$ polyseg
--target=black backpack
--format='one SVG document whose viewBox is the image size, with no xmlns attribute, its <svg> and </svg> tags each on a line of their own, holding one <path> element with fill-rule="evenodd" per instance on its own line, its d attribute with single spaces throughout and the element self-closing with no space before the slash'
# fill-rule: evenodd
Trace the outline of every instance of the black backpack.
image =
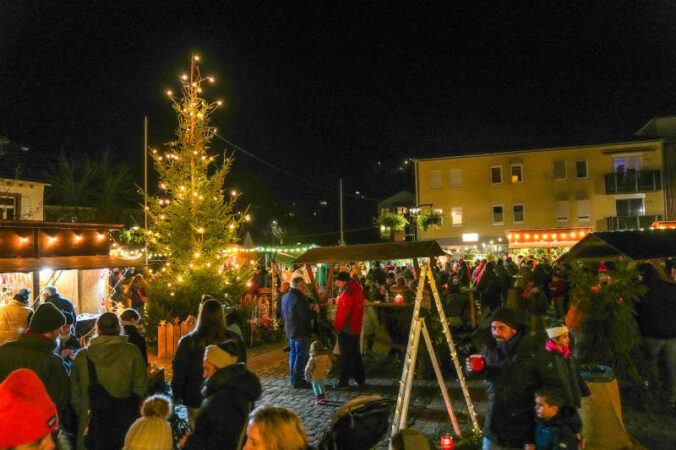
<svg viewBox="0 0 676 450">
<path fill-rule="evenodd" d="M 95 366 L 87 356 L 89 379 L 88 393 L 89 397 L 89 415 L 87 428 L 85 432 L 85 448 L 92 450 L 120 450 L 124 445 L 124 438 L 129 428 L 139 415 L 139 408 L 140 400 L 137 394 L 133 394 L 129 397 L 123 398 L 114 397 L 98 382 Z"/>
<path fill-rule="evenodd" d="M 371 448 L 381 441 L 389 429 L 389 419 L 390 410 L 388 402 L 377 395 L 367 395 L 356 397 L 346 402 L 337 410 L 332 419 L 332 426 L 324 435 L 317 450 L 363 450 Z"/>
</svg>

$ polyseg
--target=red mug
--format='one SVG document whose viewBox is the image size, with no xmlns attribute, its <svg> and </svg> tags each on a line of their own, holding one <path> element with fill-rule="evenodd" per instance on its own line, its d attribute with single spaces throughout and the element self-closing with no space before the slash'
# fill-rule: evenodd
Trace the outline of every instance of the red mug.
<svg viewBox="0 0 676 450">
<path fill-rule="evenodd" d="M 478 372 L 482 371 L 485 367 L 485 363 L 483 357 L 478 354 L 474 354 L 469 356 L 469 364 L 470 370 L 474 372 Z"/>
</svg>

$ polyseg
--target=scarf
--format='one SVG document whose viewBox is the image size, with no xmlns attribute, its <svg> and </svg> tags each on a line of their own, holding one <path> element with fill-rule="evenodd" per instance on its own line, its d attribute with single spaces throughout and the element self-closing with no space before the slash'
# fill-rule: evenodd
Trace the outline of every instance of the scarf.
<svg viewBox="0 0 676 450">
<path fill-rule="evenodd" d="M 570 355 L 570 351 L 568 346 L 562 348 L 556 345 L 552 340 L 548 340 L 545 345 L 546 349 L 546 350 L 550 352 L 555 351 L 563 355 L 564 358 L 566 358 Z"/>
</svg>

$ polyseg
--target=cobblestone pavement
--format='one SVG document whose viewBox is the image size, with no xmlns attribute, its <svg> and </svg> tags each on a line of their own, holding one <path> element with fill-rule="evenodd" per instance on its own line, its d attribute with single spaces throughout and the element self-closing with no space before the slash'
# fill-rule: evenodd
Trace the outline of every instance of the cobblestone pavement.
<svg viewBox="0 0 676 450">
<path fill-rule="evenodd" d="M 293 409 L 300 417 L 312 444 L 316 445 L 324 432 L 330 427 L 331 419 L 337 408 L 346 401 L 359 395 L 376 394 L 390 400 L 393 406 L 399 390 L 399 379 L 367 377 L 367 387 L 362 390 L 352 389 L 345 391 L 337 391 L 327 390 L 327 405 L 314 405 L 314 396 L 311 389 L 294 389 L 289 385 L 288 372 L 288 354 L 279 347 L 249 357 L 248 368 L 259 376 L 263 385 L 263 394 L 259 404 L 280 404 Z M 408 418 L 408 426 L 417 428 L 436 442 L 441 432 L 449 429 L 449 420 L 437 381 L 415 380 Z M 446 383 L 456 412 L 467 410 L 461 391 L 456 381 Z M 485 395 L 478 382 L 470 382 L 470 389 L 476 410 L 480 415 L 485 409 Z M 376 448 L 387 448 L 386 438 Z M 331 385 L 338 381 L 331 377 L 326 384 Z"/>
</svg>

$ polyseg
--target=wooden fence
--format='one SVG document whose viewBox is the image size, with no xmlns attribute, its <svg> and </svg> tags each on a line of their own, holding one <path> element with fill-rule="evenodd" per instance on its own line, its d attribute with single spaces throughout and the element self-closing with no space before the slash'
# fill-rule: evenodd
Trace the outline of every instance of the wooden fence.
<svg viewBox="0 0 676 450">
<path fill-rule="evenodd" d="M 180 322 L 178 318 L 175 318 L 173 322 L 168 322 L 162 321 L 158 327 L 158 359 L 171 359 L 174 357 L 180 338 L 192 331 L 195 325 L 195 318 L 189 318 L 182 322 Z"/>
</svg>

